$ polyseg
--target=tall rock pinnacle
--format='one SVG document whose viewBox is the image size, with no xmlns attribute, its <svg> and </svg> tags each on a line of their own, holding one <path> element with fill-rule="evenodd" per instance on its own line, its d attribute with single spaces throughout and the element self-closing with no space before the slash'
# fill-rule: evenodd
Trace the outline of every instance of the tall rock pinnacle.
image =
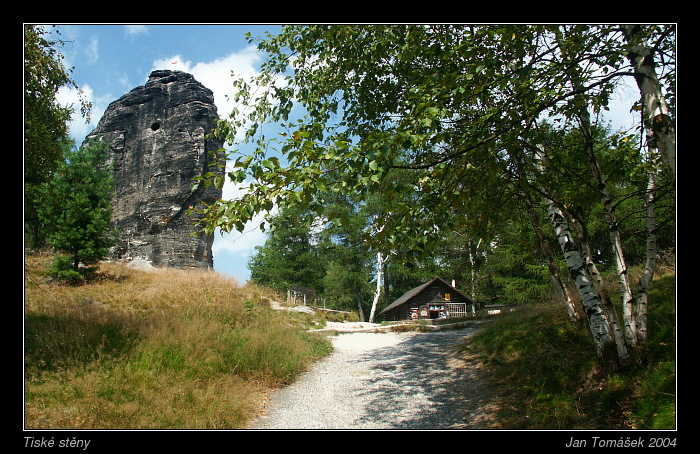
<svg viewBox="0 0 700 454">
<path fill-rule="evenodd" d="M 110 144 L 109 162 L 112 166 L 116 187 L 112 220 L 119 230 L 120 242 L 111 252 L 111 259 L 137 259 L 146 260 L 157 266 L 190 267 L 213 267 L 211 248 L 214 237 L 197 233 L 196 219 L 185 214 L 191 205 L 196 207 L 202 202 L 210 204 L 221 197 L 221 190 L 202 185 L 193 191 L 193 179 L 208 172 L 222 173 L 223 169 L 208 166 L 213 162 L 207 151 L 218 151 L 223 144 L 207 136 L 216 125 L 218 115 L 212 92 L 187 73 L 178 71 L 158 70 L 151 73 L 146 84 L 135 88 L 109 105 L 94 131 L 84 141 L 100 139 Z"/>
</svg>

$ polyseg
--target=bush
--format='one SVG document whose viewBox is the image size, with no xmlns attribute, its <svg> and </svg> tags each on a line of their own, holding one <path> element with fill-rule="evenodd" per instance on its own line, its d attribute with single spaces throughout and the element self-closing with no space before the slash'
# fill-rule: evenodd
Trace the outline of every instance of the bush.
<svg viewBox="0 0 700 454">
<path fill-rule="evenodd" d="M 63 255 L 55 255 L 52 263 L 51 264 L 47 274 L 54 279 L 71 284 L 77 284 L 82 283 L 92 275 L 94 274 L 96 267 L 87 267 L 75 269 L 71 258 Z"/>
</svg>

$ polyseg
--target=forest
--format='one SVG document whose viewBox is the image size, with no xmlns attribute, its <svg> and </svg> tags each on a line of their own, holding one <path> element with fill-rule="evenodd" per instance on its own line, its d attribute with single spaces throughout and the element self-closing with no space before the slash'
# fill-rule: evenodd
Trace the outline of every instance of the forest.
<svg viewBox="0 0 700 454">
<path fill-rule="evenodd" d="M 253 281 L 281 290 L 292 283 L 316 288 L 334 308 L 355 308 L 366 319 L 405 291 L 436 275 L 457 281 L 459 288 L 477 301 L 520 305 L 554 297 L 572 323 L 587 323 L 596 350 L 601 356 L 610 350 L 621 364 L 629 363 L 647 335 L 648 296 L 657 260 L 675 260 L 676 159 L 675 154 L 675 25 L 290 25 L 278 35 L 248 38 L 267 56 L 258 77 L 235 79 L 237 108 L 213 132 L 229 143 L 253 145 L 254 153 L 232 152 L 225 172 L 229 181 L 246 189 L 244 196 L 202 208 L 207 232 L 240 230 L 256 215 L 265 214 L 261 226 L 270 237 L 249 262 Z M 636 126 L 624 130 L 612 126 L 605 116 L 622 85 L 635 87 L 639 100 L 628 111 Z M 223 185 L 225 178 L 205 179 L 199 183 Z M 643 270 L 633 281 L 628 270 L 634 265 Z M 271 123 L 285 131 L 266 136 Z"/>
</svg>

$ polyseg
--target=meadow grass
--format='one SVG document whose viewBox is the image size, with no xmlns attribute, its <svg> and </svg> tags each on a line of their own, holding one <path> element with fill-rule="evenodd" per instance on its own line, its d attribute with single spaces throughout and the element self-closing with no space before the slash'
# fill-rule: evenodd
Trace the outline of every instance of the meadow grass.
<svg viewBox="0 0 700 454">
<path fill-rule="evenodd" d="M 640 362 L 634 367 L 623 369 L 602 361 L 596 355 L 586 323 L 573 324 L 569 322 L 562 307 L 554 302 L 523 306 L 516 311 L 493 318 L 469 345 L 462 346 L 463 353 L 480 359 L 491 376 L 500 397 L 497 418 L 501 427 L 509 429 L 675 429 L 676 385 L 675 370 L 675 272 L 667 267 L 655 279 L 649 297 L 649 338 L 647 343 L 637 354 Z"/>
<path fill-rule="evenodd" d="M 25 429 L 242 429 L 260 409 L 271 391 L 292 381 L 316 359 L 331 351 L 328 340 L 305 332 L 310 320 L 292 312 L 273 311 L 268 304 L 276 296 L 269 290 L 251 285 L 241 286 L 232 279 L 212 271 L 163 269 L 152 272 L 137 271 L 118 264 L 103 264 L 95 281 L 79 286 L 68 286 L 47 282 L 44 274 L 51 257 L 39 255 L 25 257 Z"/>
</svg>

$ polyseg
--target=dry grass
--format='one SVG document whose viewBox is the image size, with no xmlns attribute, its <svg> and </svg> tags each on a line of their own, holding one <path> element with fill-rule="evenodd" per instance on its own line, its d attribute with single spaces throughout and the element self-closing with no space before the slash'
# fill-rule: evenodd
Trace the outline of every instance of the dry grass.
<svg viewBox="0 0 700 454">
<path fill-rule="evenodd" d="M 267 290 L 253 286 L 241 286 L 231 279 L 211 271 L 159 270 L 155 272 L 136 271 L 117 264 L 103 264 L 98 280 L 85 285 L 73 287 L 46 282 L 42 274 L 51 259 L 47 256 L 35 255 L 25 257 L 25 427 L 31 429 L 241 429 L 258 410 L 270 390 L 292 380 L 314 360 L 331 350 L 328 341 L 305 333 L 304 320 L 292 314 L 269 310 L 269 301 L 276 296 Z"/>
</svg>

